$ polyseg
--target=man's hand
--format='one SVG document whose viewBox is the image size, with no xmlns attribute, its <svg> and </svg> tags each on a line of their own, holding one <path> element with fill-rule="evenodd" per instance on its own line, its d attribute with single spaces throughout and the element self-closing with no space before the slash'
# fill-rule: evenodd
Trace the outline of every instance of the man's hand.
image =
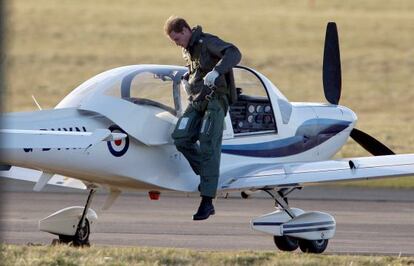
<svg viewBox="0 0 414 266">
<path fill-rule="evenodd" d="M 219 74 L 216 70 L 213 70 L 206 74 L 206 76 L 204 78 L 204 85 L 205 85 L 211 88 L 211 87 L 215 86 L 215 82 L 216 78 L 220 75 Z"/>
<path fill-rule="evenodd" d="M 181 80 L 187 80 L 188 82 L 189 78 L 189 72 L 188 71 L 186 72 L 181 76 Z"/>
<path fill-rule="evenodd" d="M 185 79 L 182 79 L 181 82 L 182 89 L 183 87 L 189 97 L 191 94 L 190 86 L 189 82 Z"/>
</svg>

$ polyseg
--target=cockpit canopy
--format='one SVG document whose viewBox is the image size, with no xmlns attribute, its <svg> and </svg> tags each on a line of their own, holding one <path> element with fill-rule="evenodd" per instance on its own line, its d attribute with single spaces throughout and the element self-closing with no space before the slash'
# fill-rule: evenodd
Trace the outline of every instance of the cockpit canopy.
<svg viewBox="0 0 414 266">
<path fill-rule="evenodd" d="M 138 104 L 143 104 L 156 106 L 166 110 L 173 114 L 180 108 L 180 92 L 179 88 L 181 77 L 187 70 L 185 67 L 173 66 L 147 65 L 136 65 L 117 68 L 99 74 L 88 80 L 79 86 L 62 100 L 55 108 L 79 107 L 89 101 L 93 101 L 97 95 L 103 95 L 110 96 Z"/>
<path fill-rule="evenodd" d="M 59 103 L 55 108 L 78 108 L 104 114 L 119 125 L 119 121 L 114 118 L 115 112 L 108 113 L 108 108 L 123 109 L 118 111 L 124 114 L 133 106 L 137 107 L 134 112 L 138 110 L 138 106 L 142 107 L 147 106 L 157 107 L 159 111 L 166 111 L 174 116 L 180 116 L 183 112 L 184 107 L 188 104 L 186 92 L 180 86 L 182 76 L 188 69 L 184 67 L 167 65 L 132 65 L 113 69 L 99 74 L 80 85 Z M 291 114 L 292 108 L 290 103 L 268 79 L 254 70 L 240 66 L 233 67 L 235 83 L 238 95 L 238 101 L 232 105 L 229 111 L 234 134 L 253 134 L 269 132 L 277 132 L 276 118 L 279 114 L 284 124 L 288 122 Z M 117 101 L 112 101 L 113 97 Z"/>
</svg>

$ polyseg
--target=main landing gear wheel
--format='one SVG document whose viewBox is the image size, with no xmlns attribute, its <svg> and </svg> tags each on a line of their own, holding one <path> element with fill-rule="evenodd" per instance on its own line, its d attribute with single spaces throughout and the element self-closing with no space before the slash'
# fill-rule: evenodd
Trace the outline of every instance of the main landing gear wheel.
<svg viewBox="0 0 414 266">
<path fill-rule="evenodd" d="M 316 253 L 318 254 L 324 252 L 327 247 L 328 243 L 328 239 L 314 240 L 306 240 L 302 239 L 300 240 L 299 241 L 299 246 L 302 252 L 307 253 Z"/>
<path fill-rule="evenodd" d="M 92 199 L 96 191 L 95 189 L 91 189 L 89 193 L 88 198 L 78 223 L 75 235 L 71 236 L 65 235 L 59 235 L 59 237 L 60 243 L 64 243 L 68 244 L 72 243 L 72 245 L 78 247 L 89 246 L 90 224 L 88 219 L 87 218 L 87 214 L 89 210 Z"/>
<path fill-rule="evenodd" d="M 58 243 L 64 244 L 68 244 L 72 242 L 74 237 L 74 236 L 63 235 L 59 235 L 59 242 L 56 242 L 56 240 L 53 240 L 52 245 L 54 245 Z"/>
<path fill-rule="evenodd" d="M 278 249 L 279 249 L 282 251 L 292 251 L 296 250 L 299 246 L 298 240 L 294 238 L 287 236 L 274 236 L 274 242 Z"/>
<path fill-rule="evenodd" d="M 88 219 L 85 219 L 85 223 L 83 227 L 79 228 L 78 229 L 73 239 L 73 245 L 76 246 L 89 246 L 89 242 L 90 228 Z"/>
<path fill-rule="evenodd" d="M 73 246 L 81 247 L 84 246 L 88 246 L 90 245 L 89 240 L 90 231 L 90 227 L 88 219 L 85 219 L 85 225 L 77 230 L 75 235 L 73 236 L 63 235 L 59 235 L 59 239 L 60 243 L 68 244 L 72 243 Z"/>
</svg>

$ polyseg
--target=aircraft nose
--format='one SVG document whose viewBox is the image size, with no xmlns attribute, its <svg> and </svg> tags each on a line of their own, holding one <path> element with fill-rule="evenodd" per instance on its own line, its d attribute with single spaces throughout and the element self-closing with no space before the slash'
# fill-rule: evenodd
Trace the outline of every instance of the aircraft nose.
<svg viewBox="0 0 414 266">
<path fill-rule="evenodd" d="M 352 127 L 354 127 L 358 119 L 357 115 L 350 109 L 344 106 L 340 106 L 341 111 L 342 111 L 344 121 L 345 120 L 351 122 Z"/>
</svg>

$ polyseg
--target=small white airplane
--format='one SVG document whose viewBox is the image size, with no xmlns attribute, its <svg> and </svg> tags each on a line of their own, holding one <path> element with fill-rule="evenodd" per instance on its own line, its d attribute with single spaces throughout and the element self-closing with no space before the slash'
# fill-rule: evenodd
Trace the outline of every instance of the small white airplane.
<svg viewBox="0 0 414 266">
<path fill-rule="evenodd" d="M 132 65 L 113 69 L 102 73 L 86 81 L 69 94 L 52 110 L 3 114 L 0 135 L 2 176 L 36 182 L 34 190 L 39 191 L 47 184 L 91 190 L 84 207 L 70 207 L 59 211 L 39 221 L 39 229 L 59 236 L 61 241 L 80 245 L 89 244 L 90 227 L 97 219 L 96 212 L 89 207 L 96 189 L 103 188 L 110 192 L 104 208 L 108 209 L 123 190 L 148 190 L 151 197 L 157 198 L 161 190 L 172 190 L 184 192 L 197 192 L 200 178 L 194 174 L 187 161 L 176 149 L 170 135 L 187 102 L 184 91 L 180 86 L 180 78 L 188 70 L 184 67 L 161 65 Z M 326 35 L 323 70 L 323 80 L 325 95 L 329 103 L 291 103 L 266 76 L 250 68 L 238 66 L 233 69 L 235 82 L 238 92 L 238 101 L 232 105 L 225 119 L 219 185 L 219 192 L 240 191 L 243 198 L 256 191 L 263 191 L 269 194 L 278 207 L 275 211 L 253 219 L 251 225 L 253 229 L 272 235 L 279 250 L 292 251 L 299 247 L 303 252 L 322 253 L 335 232 L 336 223 L 333 217 L 327 213 L 303 210 L 289 207 L 287 199 L 289 193 L 304 186 L 317 183 L 414 175 L 414 154 L 396 155 L 388 148 L 370 136 L 355 128 L 357 117 L 351 110 L 338 104 L 341 90 L 341 72 L 338 37 L 335 23 L 328 23 Z M 331 159 L 346 142 L 350 136 L 376 157 L 348 158 L 335 160 Z"/>
</svg>

